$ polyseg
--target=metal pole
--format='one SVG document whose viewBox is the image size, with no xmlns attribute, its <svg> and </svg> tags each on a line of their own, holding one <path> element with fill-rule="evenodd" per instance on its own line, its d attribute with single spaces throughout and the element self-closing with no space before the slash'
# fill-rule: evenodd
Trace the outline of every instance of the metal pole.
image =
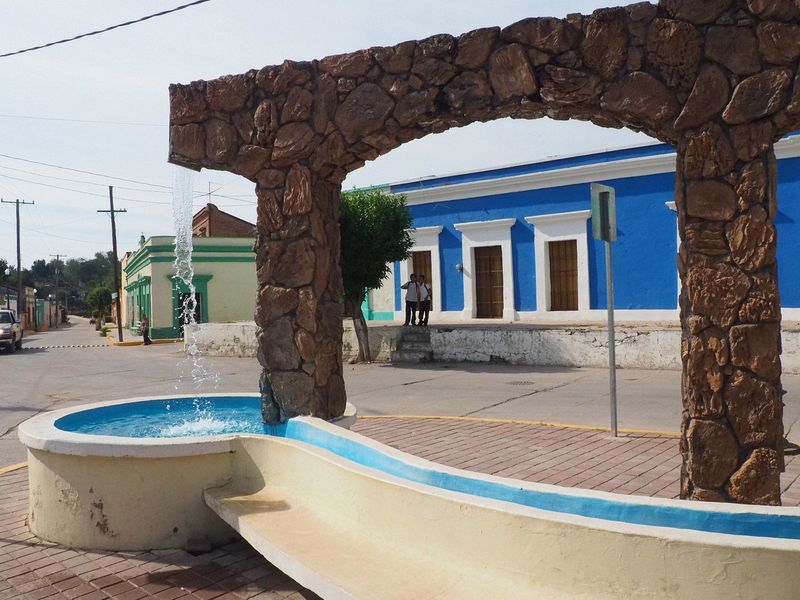
<svg viewBox="0 0 800 600">
<path fill-rule="evenodd" d="M 7 201 L 0 199 L 0 203 L 16 204 L 16 238 L 18 284 L 17 311 L 17 319 L 21 321 L 23 314 L 26 314 L 26 299 L 23 293 L 24 288 L 23 283 L 23 278 L 21 266 L 21 250 L 20 227 L 20 213 L 19 211 L 20 205 L 34 204 L 34 201 L 22 201 L 18 199 L 14 201 Z"/>
<path fill-rule="evenodd" d="M 16 242 L 17 262 L 18 284 L 17 309 L 17 320 L 22 320 L 22 315 L 26 308 L 26 299 L 23 295 L 23 277 L 21 267 L 21 252 L 20 229 L 20 223 L 19 198 L 16 201 Z"/>
<path fill-rule="evenodd" d="M 614 309 L 614 297 L 611 242 L 606 240 L 605 245 L 607 292 L 608 316 L 608 337 L 609 359 L 610 391 L 610 400 L 611 430 L 614 437 L 618 436 L 617 419 L 617 395 L 616 376 L 615 353 L 615 332 Z"/>
<path fill-rule="evenodd" d="M 113 186 L 109 186 L 110 209 L 112 229 L 112 237 L 114 269 L 114 283 L 117 294 L 116 309 L 116 315 L 118 334 L 118 341 L 122 343 L 123 337 L 121 315 L 121 303 L 120 280 L 115 223 L 115 213 L 113 201 Z"/>
<path fill-rule="evenodd" d="M 60 323 L 60 315 L 58 309 L 59 282 L 59 275 L 60 259 L 62 255 L 58 254 L 52 254 L 49 256 L 55 257 L 56 261 L 55 272 L 55 311 L 56 315 L 55 320 L 55 326 L 58 327 Z"/>
</svg>

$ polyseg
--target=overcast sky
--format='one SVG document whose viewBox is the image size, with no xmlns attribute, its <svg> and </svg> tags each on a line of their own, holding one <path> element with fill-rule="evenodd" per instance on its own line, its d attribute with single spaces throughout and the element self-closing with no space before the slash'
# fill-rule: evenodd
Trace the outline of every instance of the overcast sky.
<svg viewBox="0 0 800 600">
<path fill-rule="evenodd" d="M 608 3 L 594 0 L 527 1 L 373 0 L 216 0 L 120 30 L 0 60 L 0 133 L 0 198 L 35 201 L 35 205 L 21 208 L 23 266 L 52 254 L 83 258 L 112 247 L 108 217 L 95 211 L 108 208 L 107 185 L 115 185 L 115 206 L 129 210 L 117 218 L 120 253 L 134 248 L 141 235 L 173 235 L 170 191 L 173 167 L 167 163 L 168 84 L 242 72 L 288 59 L 307 60 L 377 45 L 389 45 L 442 32 L 457 34 L 482 26 L 507 25 L 528 16 L 563 16 L 571 12 L 587 13 Z M 538 160 L 548 157 L 652 142 L 642 134 L 599 128 L 588 123 L 542 120 L 478 124 L 411 142 L 355 172 L 344 182 L 347 188 Z M 0 21 L 3 25 L 0 54 L 61 39 L 177 6 L 186 0 L 5 0 L 0 6 Z M 240 217 L 255 221 L 255 198 L 251 182 L 223 172 L 205 171 L 194 176 L 195 210 L 205 204 L 209 187 L 218 192 L 210 200 Z M 0 204 L 0 258 L 16 262 L 13 204 Z M 129 183 L 7 158 L 13 157 L 143 182 Z M 92 123 L 83 121 L 108 121 L 127 124 Z"/>
</svg>

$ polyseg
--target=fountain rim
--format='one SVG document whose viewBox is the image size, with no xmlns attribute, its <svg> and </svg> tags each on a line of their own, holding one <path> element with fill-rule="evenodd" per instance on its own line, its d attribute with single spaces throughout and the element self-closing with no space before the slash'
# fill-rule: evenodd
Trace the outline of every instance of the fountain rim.
<svg viewBox="0 0 800 600">
<path fill-rule="evenodd" d="M 68 431 L 57 427 L 56 422 L 63 417 L 99 408 L 156 401 L 183 400 L 190 398 L 207 399 L 237 397 L 260 398 L 261 394 L 250 392 L 217 392 L 213 393 L 146 396 L 76 405 L 36 415 L 21 423 L 18 429 L 18 437 L 21 443 L 31 449 L 74 456 L 121 458 L 161 458 L 199 456 L 232 452 L 232 443 L 238 438 L 260 435 L 251 433 L 232 433 L 174 437 L 137 437 L 102 435 Z M 330 422 L 339 427 L 349 427 L 356 421 L 356 407 L 348 402 L 344 414 Z M 295 417 L 299 419 L 321 421 L 310 417 Z"/>
<path fill-rule="evenodd" d="M 732 518 L 746 514 L 758 518 L 786 518 L 797 519 L 800 515 L 800 508 L 695 502 L 621 494 L 518 480 L 454 468 L 409 454 L 348 430 L 339 425 L 355 422 L 355 408 L 351 405 L 338 423 L 325 421 L 314 417 L 296 417 L 292 420 L 317 431 L 320 435 L 340 437 L 413 468 L 427 470 L 438 476 L 454 476 L 471 480 L 474 489 L 467 492 L 449 489 L 427 482 L 415 481 L 386 472 L 376 465 L 359 463 L 352 458 L 303 440 L 261 434 L 241 433 L 173 438 L 135 438 L 99 435 L 64 431 L 55 426 L 56 421 L 65 416 L 96 408 L 157 400 L 226 397 L 260 397 L 258 393 L 226 393 L 143 397 L 79 405 L 37 415 L 21 424 L 18 433 L 20 441 L 30 449 L 79 457 L 118 458 L 177 458 L 237 452 L 247 440 L 269 440 L 274 443 L 294 445 L 351 470 L 432 494 L 456 499 L 462 502 L 481 504 L 493 509 L 531 515 L 547 515 L 550 520 L 579 523 L 591 528 L 657 536 L 670 539 L 708 543 L 712 539 L 718 544 L 748 547 L 757 547 L 795 551 L 800 550 L 800 539 L 740 534 L 654 524 L 628 522 L 612 518 L 584 515 L 524 505 L 512 501 L 488 497 L 481 493 L 484 486 L 499 485 L 520 490 L 561 496 L 579 502 L 609 502 L 621 505 L 634 512 L 646 512 L 650 509 L 678 509 L 682 512 L 693 513 L 702 521 L 704 513 L 722 515 Z"/>
<path fill-rule="evenodd" d="M 165 438 L 112 436 L 66 431 L 55 426 L 56 421 L 68 415 L 103 407 L 144 402 L 194 398 L 261 397 L 257 392 L 222 392 L 216 393 L 140 397 L 78 405 L 40 414 L 25 421 L 19 426 L 18 435 L 21 442 L 30 449 L 77 456 L 148 458 L 195 456 L 232 452 L 237 439 L 272 437 L 266 434 L 236 433 Z M 329 422 L 313 417 L 300 416 L 293 419 L 332 434 L 347 437 L 373 450 L 377 450 L 405 463 L 431 470 L 504 484 L 512 483 L 519 488 L 598 499 L 621 501 L 632 504 L 659 506 L 677 506 L 703 512 L 752 513 L 787 516 L 800 516 L 800 507 L 769 506 L 706 502 L 688 502 L 671 499 L 628 495 L 602 491 L 519 480 L 460 469 L 415 456 L 346 429 L 356 421 L 356 408 L 348 402 L 345 414 Z"/>
</svg>

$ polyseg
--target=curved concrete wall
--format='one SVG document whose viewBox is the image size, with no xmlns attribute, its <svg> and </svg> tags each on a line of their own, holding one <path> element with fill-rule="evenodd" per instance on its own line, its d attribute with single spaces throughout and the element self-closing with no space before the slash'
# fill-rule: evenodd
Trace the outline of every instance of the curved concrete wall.
<svg viewBox="0 0 800 600">
<path fill-rule="evenodd" d="M 20 426 L 20 439 L 29 447 L 31 492 L 30 527 L 39 537 L 70 546 L 119 550 L 177 547 L 199 534 L 219 542 L 231 534 L 223 518 L 274 563 L 303 584 L 329 598 L 475 597 L 586 598 L 720 598 L 794 597 L 800 585 L 800 509 L 688 502 L 636 497 L 565 488 L 482 475 L 438 465 L 404 453 L 314 418 L 295 418 L 280 433 L 288 437 L 224 435 L 205 438 L 131 439 L 72 433 L 55 428 L 54 421 L 85 406 L 37 416 Z M 261 516 L 282 526 L 256 527 Z M 225 499 L 228 488 L 243 498 Z"/>
<path fill-rule="evenodd" d="M 202 491 L 207 488 L 222 485 L 229 480 L 232 461 L 230 452 L 195 456 L 148 458 L 95 456 L 76 456 L 28 449 L 29 482 L 29 528 L 40 538 L 70 547 L 120 551 L 184 547 L 190 538 L 205 537 L 217 544 L 237 536 L 234 532 L 210 510 L 203 500 Z"/>
</svg>

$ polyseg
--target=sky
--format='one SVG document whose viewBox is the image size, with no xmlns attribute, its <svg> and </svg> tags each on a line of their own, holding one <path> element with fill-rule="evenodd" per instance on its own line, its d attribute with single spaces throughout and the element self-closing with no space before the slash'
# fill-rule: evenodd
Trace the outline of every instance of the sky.
<svg viewBox="0 0 800 600">
<path fill-rule="evenodd" d="M 588 13 L 609 3 L 595 0 L 486 1 L 356 0 L 213 0 L 198 6 L 107 33 L 0 60 L 0 199 L 34 201 L 20 209 L 22 229 L 22 265 L 27 268 L 35 260 L 57 254 L 67 258 L 92 257 L 95 252 L 111 250 L 111 230 L 108 215 L 96 212 L 108 208 L 108 185 L 114 185 L 115 207 L 128 210 L 116 218 L 119 253 L 137 248 L 139 236 L 174 235 L 170 193 L 175 166 L 168 164 L 168 86 L 281 63 L 285 59 L 306 60 L 443 33 L 459 34 L 483 26 L 506 25 L 530 16 L 561 16 L 575 12 Z M 478 124 L 413 141 L 353 172 L 343 184 L 345 189 L 540 160 L 553 157 L 649 143 L 651 138 L 625 130 L 603 129 L 582 121 L 506 121 Z M 187 0 L 5 0 L 0 6 L 0 23 L 4 23 L 0 54 L 62 39 L 178 6 Z M 255 223 L 256 201 L 252 182 L 231 173 L 206 170 L 193 176 L 195 211 L 209 201 L 240 217 Z M 0 258 L 16 264 L 14 205 L 0 204 Z"/>
</svg>

